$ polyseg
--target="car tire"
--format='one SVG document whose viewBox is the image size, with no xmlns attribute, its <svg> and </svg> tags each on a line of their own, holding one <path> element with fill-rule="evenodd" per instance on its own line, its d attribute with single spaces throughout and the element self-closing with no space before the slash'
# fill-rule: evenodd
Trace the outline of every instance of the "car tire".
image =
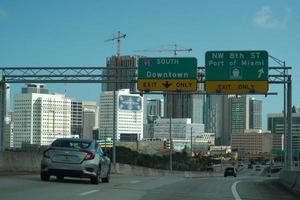
<svg viewBox="0 0 300 200">
<path fill-rule="evenodd" d="M 107 183 L 110 181 L 110 173 L 108 172 L 106 177 L 101 179 L 102 182 Z"/>
<path fill-rule="evenodd" d="M 50 175 L 46 172 L 41 172 L 40 177 L 42 181 L 49 181 L 50 179 Z"/>
<path fill-rule="evenodd" d="M 100 180 L 100 171 L 98 168 L 96 175 L 97 176 L 91 177 L 91 183 L 96 185 L 99 184 Z"/>
<path fill-rule="evenodd" d="M 64 176 L 56 176 L 57 180 L 62 181 L 64 180 Z"/>
</svg>

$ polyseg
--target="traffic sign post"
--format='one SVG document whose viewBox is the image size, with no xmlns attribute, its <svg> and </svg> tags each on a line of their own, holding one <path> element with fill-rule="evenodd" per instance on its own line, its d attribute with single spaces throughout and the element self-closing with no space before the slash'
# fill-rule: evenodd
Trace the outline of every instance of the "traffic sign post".
<svg viewBox="0 0 300 200">
<path fill-rule="evenodd" d="M 259 93 L 266 94 L 268 91 L 268 51 L 208 51 L 205 55 L 205 89 L 208 94 L 238 94 Z"/>
<path fill-rule="evenodd" d="M 143 91 L 197 91 L 197 58 L 163 57 L 151 58 L 140 58 L 138 62 L 138 90 Z"/>
</svg>

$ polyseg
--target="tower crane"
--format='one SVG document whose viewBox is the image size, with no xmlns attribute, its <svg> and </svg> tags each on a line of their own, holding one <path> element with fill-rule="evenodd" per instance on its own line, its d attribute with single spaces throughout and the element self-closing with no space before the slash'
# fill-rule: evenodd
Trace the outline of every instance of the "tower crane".
<svg viewBox="0 0 300 200">
<path fill-rule="evenodd" d="M 117 33 L 117 36 L 113 36 L 113 37 L 106 40 L 105 41 L 105 42 L 114 41 L 116 40 L 117 42 L 117 51 L 115 59 L 115 81 L 116 81 L 115 85 L 115 89 L 118 90 L 119 86 L 119 82 L 118 84 L 117 80 L 119 76 L 119 72 L 118 68 L 120 67 L 120 62 L 121 64 L 120 59 L 121 61 L 120 56 L 120 47 L 121 39 L 124 38 L 125 40 L 126 34 L 121 34 L 121 33 L 119 30 Z"/>
<path fill-rule="evenodd" d="M 105 42 L 117 40 L 117 52 L 116 56 L 119 57 L 120 57 L 120 43 L 121 39 L 126 37 L 126 34 L 121 34 L 119 30 L 117 33 L 117 36 L 115 36 L 106 40 L 105 41 Z"/>
<path fill-rule="evenodd" d="M 178 45 L 176 44 L 175 43 L 174 48 L 170 49 L 153 49 L 137 50 L 133 51 L 136 52 L 173 52 L 174 57 L 176 57 L 179 51 L 180 52 L 184 51 L 191 52 L 192 50 L 192 48 L 178 48 Z"/>
</svg>

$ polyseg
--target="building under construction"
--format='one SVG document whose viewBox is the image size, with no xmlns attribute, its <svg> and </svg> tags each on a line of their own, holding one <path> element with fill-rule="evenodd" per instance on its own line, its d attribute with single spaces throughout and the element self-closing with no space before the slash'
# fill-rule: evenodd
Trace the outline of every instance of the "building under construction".
<svg viewBox="0 0 300 200">
<path fill-rule="evenodd" d="M 130 92 L 137 92 L 136 79 L 137 70 L 138 64 L 138 60 L 139 56 L 113 56 L 106 59 L 106 65 L 107 69 L 103 72 L 105 76 L 102 80 L 108 80 L 111 82 L 107 83 L 102 83 L 102 91 L 111 91 L 123 89 L 130 89 Z"/>
</svg>

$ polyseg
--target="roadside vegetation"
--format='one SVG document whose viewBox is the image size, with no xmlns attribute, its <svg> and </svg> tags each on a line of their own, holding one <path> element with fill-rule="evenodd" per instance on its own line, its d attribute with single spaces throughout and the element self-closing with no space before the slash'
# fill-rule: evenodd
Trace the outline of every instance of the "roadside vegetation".
<svg viewBox="0 0 300 200">
<path fill-rule="evenodd" d="M 160 156 L 156 155 L 152 155 L 142 154 L 125 147 L 121 147 L 117 146 L 116 149 L 116 160 L 118 163 L 134 165 L 152 168 L 161 169 L 165 169 L 165 170 L 169 169 L 169 154 Z M 192 158 L 185 150 L 181 152 L 174 152 L 172 159 L 173 163 L 172 167 L 174 171 L 175 170 L 184 171 L 204 171 L 208 170 L 208 168 L 214 164 L 220 164 L 220 160 L 215 159 L 211 157 L 206 156 L 196 155 Z M 107 152 L 110 157 L 112 157 L 112 149 L 108 149 Z"/>
</svg>

